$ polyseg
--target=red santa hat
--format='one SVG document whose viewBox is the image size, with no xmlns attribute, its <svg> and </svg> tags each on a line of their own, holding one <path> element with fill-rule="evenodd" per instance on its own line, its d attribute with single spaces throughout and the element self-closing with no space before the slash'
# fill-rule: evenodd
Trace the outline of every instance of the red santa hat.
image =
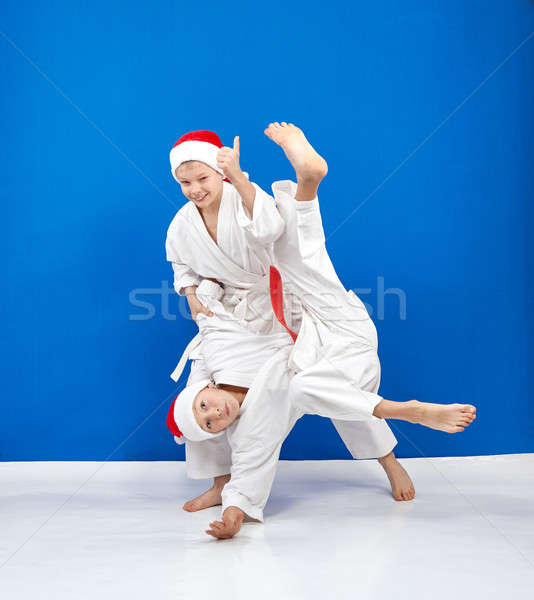
<svg viewBox="0 0 534 600">
<path fill-rule="evenodd" d="M 175 398 L 170 407 L 167 417 L 166 423 L 168 428 L 175 437 L 175 441 L 180 444 L 184 443 L 185 439 L 195 442 L 214 438 L 223 434 L 225 430 L 215 433 L 211 433 L 204 430 L 198 425 L 193 412 L 193 403 L 198 393 L 210 383 L 210 379 L 203 379 L 193 384 L 189 385 Z"/>
<path fill-rule="evenodd" d="M 216 133 L 205 130 L 200 130 L 187 133 L 180 138 L 175 144 L 171 150 L 170 155 L 171 171 L 174 178 L 178 181 L 176 171 L 181 164 L 188 161 L 199 161 L 205 163 L 219 173 L 224 176 L 223 171 L 217 165 L 217 155 L 223 145 L 219 137 Z"/>
</svg>

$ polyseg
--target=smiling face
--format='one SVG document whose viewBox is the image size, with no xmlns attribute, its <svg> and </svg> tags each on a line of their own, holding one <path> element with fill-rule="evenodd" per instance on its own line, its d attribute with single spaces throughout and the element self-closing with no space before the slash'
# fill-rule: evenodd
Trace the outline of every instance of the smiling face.
<svg viewBox="0 0 534 600">
<path fill-rule="evenodd" d="M 216 388 L 212 383 L 198 393 L 193 403 L 193 412 L 198 425 L 205 431 L 212 433 L 216 433 L 223 430 L 231 424 L 237 417 L 239 413 L 240 407 L 238 400 L 229 392 L 225 390 Z"/>
<path fill-rule="evenodd" d="M 222 196 L 223 186 L 223 176 L 205 163 L 197 161 L 189 161 L 181 164 L 177 169 L 176 174 L 183 194 L 190 200 L 200 209 L 204 209 L 212 205 L 219 205 Z"/>
</svg>

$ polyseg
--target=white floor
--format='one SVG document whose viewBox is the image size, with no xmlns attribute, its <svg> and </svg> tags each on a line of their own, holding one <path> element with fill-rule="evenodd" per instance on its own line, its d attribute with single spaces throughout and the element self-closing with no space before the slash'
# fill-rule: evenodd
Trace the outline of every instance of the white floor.
<svg viewBox="0 0 534 600">
<path fill-rule="evenodd" d="M 416 500 L 402 503 L 392 500 L 383 472 L 375 461 L 336 461 L 282 462 L 267 510 L 265 524 L 246 524 L 234 540 L 216 541 L 203 533 L 208 522 L 219 515 L 217 507 L 191 515 L 181 510 L 181 502 L 204 490 L 205 482 L 186 480 L 183 463 L 160 462 L 60 463 L 0 463 L 0 599 L 172 599 L 322 599 L 493 599 L 521 600 L 534 598 L 534 454 L 485 457 L 401 460 L 416 482 Z"/>
</svg>

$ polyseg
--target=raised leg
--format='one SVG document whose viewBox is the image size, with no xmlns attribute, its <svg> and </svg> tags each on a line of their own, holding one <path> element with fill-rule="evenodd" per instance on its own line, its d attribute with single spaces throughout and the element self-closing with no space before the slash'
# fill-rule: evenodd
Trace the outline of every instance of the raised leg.
<svg viewBox="0 0 534 600">
<path fill-rule="evenodd" d="M 380 418 L 392 418 L 406 421 L 449 433 L 461 432 L 476 419 L 476 407 L 469 404 L 438 404 L 421 402 L 417 400 L 412 400 L 405 402 L 397 402 L 383 399 L 374 408 L 373 415 Z"/>
<path fill-rule="evenodd" d="M 314 149 L 304 135 L 301 129 L 290 123 L 281 122 L 270 123 L 264 133 L 282 148 L 295 170 L 297 181 L 297 191 L 294 199 L 301 201 L 309 201 L 316 198 L 319 184 L 326 175 L 328 171 L 327 163 Z"/>
</svg>

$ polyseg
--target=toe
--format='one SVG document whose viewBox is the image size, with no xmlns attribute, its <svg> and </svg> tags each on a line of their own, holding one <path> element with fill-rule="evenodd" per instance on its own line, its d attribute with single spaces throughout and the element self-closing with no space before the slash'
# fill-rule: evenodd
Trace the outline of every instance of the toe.
<svg viewBox="0 0 534 600">
<path fill-rule="evenodd" d="M 280 124 L 284 127 L 288 126 L 287 125 L 287 123 L 285 122 L 283 122 Z"/>
</svg>

